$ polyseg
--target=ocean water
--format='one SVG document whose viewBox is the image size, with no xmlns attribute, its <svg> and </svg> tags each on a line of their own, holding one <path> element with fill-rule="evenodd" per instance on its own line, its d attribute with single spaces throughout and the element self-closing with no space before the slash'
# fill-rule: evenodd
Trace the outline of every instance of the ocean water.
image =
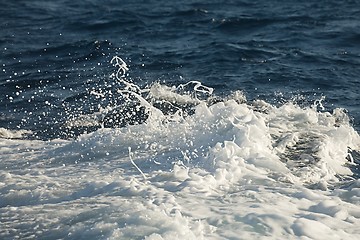
<svg viewBox="0 0 360 240">
<path fill-rule="evenodd" d="M 356 239 L 360 237 L 360 107 L 358 103 L 360 91 L 360 1 L 249 1 L 163 1 L 135 1 L 97 0 L 20 1 L 2 1 L 0 15 L 0 239 L 291 239 Z"/>
</svg>

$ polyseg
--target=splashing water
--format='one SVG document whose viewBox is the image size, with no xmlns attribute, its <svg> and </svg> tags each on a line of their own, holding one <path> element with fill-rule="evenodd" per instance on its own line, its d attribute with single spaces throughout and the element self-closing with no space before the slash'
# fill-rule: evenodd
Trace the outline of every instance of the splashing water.
<svg viewBox="0 0 360 240">
<path fill-rule="evenodd" d="M 190 81 L 185 84 L 180 84 L 179 86 L 168 87 L 159 83 L 155 82 L 151 86 L 142 88 L 126 79 L 126 74 L 129 69 L 124 61 L 120 57 L 114 56 L 110 63 L 117 68 L 117 72 L 109 76 L 119 83 L 116 93 L 118 93 L 118 100 L 113 104 L 99 108 L 99 111 L 90 114 L 75 116 L 67 120 L 65 126 L 69 128 L 84 127 L 123 127 L 129 124 L 131 125 L 143 123 L 147 119 L 161 119 L 165 121 L 189 114 L 193 111 L 193 107 L 199 104 L 203 101 L 214 101 L 213 93 L 213 89 L 203 85 L 198 81 Z M 106 92 L 93 90 L 89 93 L 99 98 L 109 98 L 115 94 L 111 91 Z"/>
<path fill-rule="evenodd" d="M 341 109 L 335 109 L 333 113 L 325 112 L 322 103 L 324 97 L 315 101 L 312 106 L 303 108 L 290 103 L 279 107 L 275 107 L 263 101 L 257 100 L 249 103 L 242 93 L 238 91 L 222 99 L 213 95 L 213 89 L 195 81 L 171 87 L 155 83 L 148 87 L 142 88 L 126 79 L 126 73 L 129 69 L 124 61 L 120 57 L 115 57 L 110 61 L 118 69 L 112 77 L 121 84 L 122 88 L 116 89 L 124 101 L 120 106 L 108 107 L 96 114 L 102 117 L 96 117 L 98 126 L 106 127 L 104 121 L 124 121 L 119 127 L 134 125 L 125 129 L 136 133 L 131 138 L 139 136 L 137 147 L 129 147 L 129 156 L 135 156 L 151 149 L 152 154 L 151 161 L 171 168 L 172 164 L 180 161 L 182 166 L 200 166 L 210 172 L 208 177 L 226 180 L 227 185 L 238 181 L 243 172 L 249 172 L 249 166 L 256 166 L 257 172 L 260 168 L 271 172 L 270 176 L 275 180 L 303 184 L 314 187 L 319 186 L 326 189 L 329 184 L 333 185 L 339 181 L 339 176 L 350 176 L 353 172 L 351 166 L 356 164 L 352 157 L 350 149 L 359 150 L 359 137 L 356 131 L 349 125 L 349 119 Z M 130 157 L 132 163 L 145 179 L 147 173 L 138 167 Z M 88 122 L 78 118 L 78 124 L 88 124 Z M 228 167 L 219 169 L 219 165 Z M 317 112 L 318 107 L 324 112 Z M 123 128 L 114 130 L 122 132 Z M 116 116 L 115 112 L 122 114 Z"/>
<path fill-rule="evenodd" d="M 360 235 L 356 227 L 360 224 L 358 165 L 359 161 L 360 137 L 350 124 L 346 113 L 341 109 L 335 109 L 332 113 L 322 110 L 322 98 L 311 106 L 302 108 L 290 102 L 277 107 L 261 100 L 247 101 L 242 92 L 236 91 L 228 96 L 221 98 L 214 95 L 213 89 L 195 81 L 170 87 L 157 83 L 142 88 L 126 78 L 128 67 L 120 57 L 114 57 L 111 62 L 118 70 L 111 76 L 119 85 L 116 91 L 91 91 L 92 95 L 102 98 L 114 97 L 116 93 L 120 100 L 93 113 L 74 118 L 66 122 L 68 127 L 98 126 L 89 133 L 80 134 L 74 139 L 55 139 L 48 141 L 8 139 L 0 139 L 0 199 L 1 237 L 36 238 L 59 238 L 183 239 L 199 239 L 260 238 L 265 236 L 293 238 L 304 237 L 315 239 L 322 239 L 333 235 L 344 239 Z M 10 132 L 15 138 L 24 132 Z M 1 129 L 3 135 L 8 133 Z"/>
<path fill-rule="evenodd" d="M 221 178 L 234 178 L 236 183 L 241 168 L 237 165 L 242 162 L 274 171 L 275 181 L 280 179 L 293 183 L 300 182 L 309 186 L 321 185 L 323 189 L 331 182 L 335 183 L 339 181 L 339 176 L 348 176 L 352 174 L 351 165 L 355 164 L 352 157 L 350 149 L 355 149 L 355 154 L 359 147 L 359 137 L 356 131 L 350 126 L 348 116 L 340 109 L 334 109 L 333 113 L 325 112 L 322 103 L 325 97 L 315 101 L 313 106 L 302 108 L 290 102 L 278 107 L 273 106 L 259 99 L 249 103 L 242 92 L 236 91 L 232 94 L 222 99 L 213 95 L 213 89 L 203 85 L 198 81 L 192 81 L 176 86 L 169 87 L 156 82 L 148 87 L 143 88 L 127 80 L 126 75 L 129 69 L 126 63 L 121 58 L 116 56 L 110 61 L 118 69 L 111 77 L 122 85 L 115 91 L 122 97 L 122 104 L 103 108 L 99 112 L 67 122 L 72 126 L 85 126 L 94 124 L 103 128 L 116 126 L 122 128 L 129 125 L 128 130 L 136 132 L 145 126 L 145 130 L 136 134 L 141 137 L 137 148 L 129 147 L 129 156 L 136 156 L 139 152 L 151 149 L 153 153 L 153 162 L 160 163 L 159 158 L 164 158 L 163 162 L 172 164 L 179 161 L 181 166 L 201 166 L 210 171 L 212 176 L 219 176 L 217 161 L 223 161 L 224 156 L 218 158 L 215 153 L 221 149 L 231 149 L 231 156 L 236 156 L 236 160 L 232 160 L 225 173 L 231 176 Z M 145 179 L 146 174 L 136 165 L 130 157 L 132 163 Z M 168 154 L 175 155 L 167 159 L 161 156 Z M 239 172 L 232 173 L 238 167 Z M 343 139 L 338 143 L 337 138 Z M 107 97 L 106 92 L 102 97 Z M 108 124 L 112 122 L 118 124 Z M 142 145 L 144 149 L 140 150 Z"/>
</svg>

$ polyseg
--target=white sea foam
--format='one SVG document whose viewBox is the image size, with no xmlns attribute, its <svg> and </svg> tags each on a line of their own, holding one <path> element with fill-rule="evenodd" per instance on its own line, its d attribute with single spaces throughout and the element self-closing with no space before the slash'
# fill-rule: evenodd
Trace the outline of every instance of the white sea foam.
<svg viewBox="0 0 360 240">
<path fill-rule="evenodd" d="M 31 134 L 31 131 L 27 130 L 11 130 L 3 128 L 0 128 L 0 138 L 6 138 L 10 139 L 19 138 L 23 138 L 25 135 L 30 134 Z"/>
<path fill-rule="evenodd" d="M 340 109 L 335 109 L 333 113 L 317 111 L 315 107 L 303 108 L 291 103 L 276 107 L 263 101 L 247 102 L 239 93 L 212 104 L 191 94 L 177 92 L 173 89 L 157 84 L 157 97 L 172 102 L 192 103 L 193 113 L 185 116 L 165 115 L 158 109 L 153 113 L 155 107 L 138 92 L 136 98 L 147 109 L 150 117 L 142 123 L 121 128 L 103 128 L 88 134 L 84 134 L 73 140 L 56 140 L 46 141 L 11 139 L 0 139 L 0 239 L 31 239 L 38 238 L 61 239 L 354 239 L 360 237 L 360 184 L 358 179 L 351 177 L 357 166 L 355 156 L 349 157 L 350 152 L 360 150 L 360 137 L 350 124 L 346 114 Z"/>
<path fill-rule="evenodd" d="M 62 238 L 77 239 L 81 238 L 140 239 L 201 239 L 256 238 L 268 237 L 273 239 L 305 237 L 312 239 L 336 238 L 341 239 L 356 238 L 360 233 L 357 227 L 360 222 L 359 194 L 360 190 L 358 180 L 354 180 L 350 187 L 332 190 L 326 188 L 338 180 L 337 175 L 351 174 L 350 168 L 345 165 L 348 148 L 359 149 L 359 136 L 347 122 L 336 127 L 336 113 L 320 113 L 311 108 L 303 109 L 290 103 L 278 108 L 272 107 L 266 113 L 253 110 L 253 106 L 229 100 L 208 106 L 204 103 L 197 104 L 194 114 L 179 122 L 173 121 L 168 122 L 152 120 L 140 125 L 129 126 L 119 129 L 101 129 L 93 133 L 80 136 L 76 141 L 55 140 L 48 142 L 24 140 L 1 140 L 0 201 L 1 205 L 0 214 L 2 225 L 0 234 L 2 238 Z M 141 172 L 132 165 L 128 148 L 131 148 L 132 157 Z"/>
</svg>

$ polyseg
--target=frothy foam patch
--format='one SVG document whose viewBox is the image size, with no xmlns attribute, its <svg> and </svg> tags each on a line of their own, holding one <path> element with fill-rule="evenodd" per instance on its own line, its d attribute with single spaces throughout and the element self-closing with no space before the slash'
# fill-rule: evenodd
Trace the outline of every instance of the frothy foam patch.
<svg viewBox="0 0 360 240">
<path fill-rule="evenodd" d="M 289 167 L 294 169 L 300 178 L 311 183 L 332 180 L 336 181 L 336 174 L 342 175 L 351 174 L 351 172 L 347 165 L 353 163 L 348 160 L 349 153 L 349 149 L 359 149 L 360 141 L 358 133 L 350 126 L 349 121 L 345 121 L 341 123 L 338 120 L 338 115 L 339 109 L 335 109 L 333 113 L 323 112 L 318 112 L 312 108 L 301 109 L 301 108 L 292 104 L 287 104 L 269 113 L 269 125 L 271 134 L 275 140 L 274 145 L 274 149 L 279 153 L 277 153 Z"/>
<path fill-rule="evenodd" d="M 27 135 L 31 134 L 32 132 L 28 130 L 11 130 L 3 128 L 0 128 L 0 138 L 14 139 L 18 138 L 22 138 L 26 136 Z"/>
<path fill-rule="evenodd" d="M 291 102 L 277 107 L 263 101 L 247 101 L 239 91 L 231 96 L 214 100 L 211 90 L 197 82 L 192 82 L 182 87 L 172 87 L 156 84 L 146 90 L 129 83 L 123 82 L 124 88 L 118 90 L 134 103 L 136 116 L 136 105 L 147 115 L 142 121 L 116 128 L 102 128 L 74 139 L 44 141 L 0 138 L 0 202 L 1 238 L 136 239 L 207 239 L 300 238 L 323 239 L 333 237 L 340 239 L 351 239 L 360 237 L 359 179 L 350 179 L 357 164 L 357 152 L 360 148 L 360 137 L 350 124 L 346 114 L 340 109 L 335 109 L 333 113 L 318 111 L 316 107 L 302 108 Z M 126 70 L 124 62 L 117 60 L 121 69 L 116 76 L 123 81 Z M 101 110 L 95 119 L 103 119 Z"/>
</svg>

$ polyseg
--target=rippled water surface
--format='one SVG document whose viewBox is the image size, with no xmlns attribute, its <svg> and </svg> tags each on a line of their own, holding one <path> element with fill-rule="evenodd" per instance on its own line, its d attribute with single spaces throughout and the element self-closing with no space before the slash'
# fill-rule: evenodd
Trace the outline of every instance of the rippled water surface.
<svg viewBox="0 0 360 240">
<path fill-rule="evenodd" d="M 359 180 L 360 136 L 359 78 L 360 74 L 360 3 L 356 1 L 203 1 L 119 1 L 115 0 L 53 1 L 2 1 L 0 15 L 0 239 L 292 239 L 355 239 L 360 236 L 360 184 Z"/>
</svg>

